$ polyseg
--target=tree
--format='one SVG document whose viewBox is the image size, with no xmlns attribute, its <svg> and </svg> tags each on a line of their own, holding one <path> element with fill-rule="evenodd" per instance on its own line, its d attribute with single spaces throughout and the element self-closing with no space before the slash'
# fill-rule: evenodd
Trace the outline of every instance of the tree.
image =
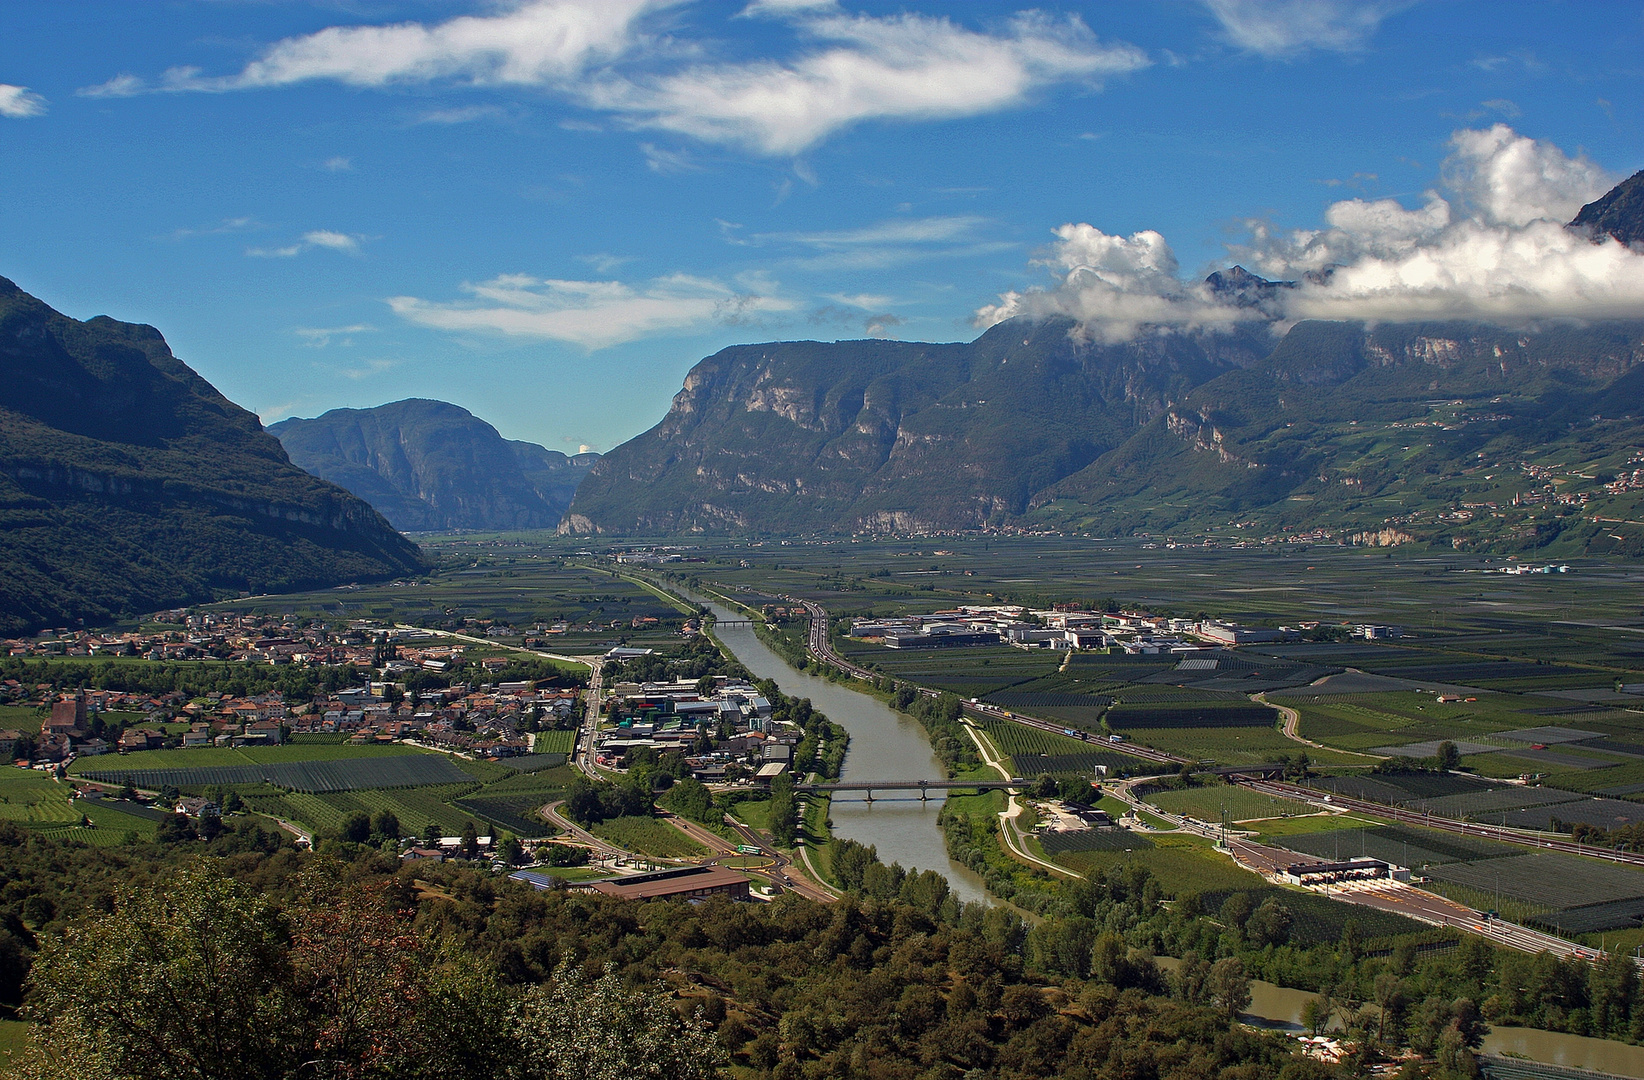
<svg viewBox="0 0 1644 1080">
<path fill-rule="evenodd" d="M 1230 1016 L 1236 1015 L 1249 1005 L 1250 999 L 1250 982 L 1242 962 L 1237 957 L 1227 957 L 1216 962 L 1211 968 L 1208 983 L 1211 996 L 1224 1013 Z"/>
<path fill-rule="evenodd" d="M 1245 925 L 1245 932 L 1251 944 L 1260 947 L 1286 944 L 1290 938 L 1292 915 L 1288 908 L 1274 898 L 1268 898 L 1250 914 Z"/>
<path fill-rule="evenodd" d="M 384 839 L 397 842 L 401 835 L 401 826 L 396 814 L 391 810 L 384 808 L 376 814 L 371 823 L 371 832 Z"/>
<path fill-rule="evenodd" d="M 1221 921 L 1228 926 L 1242 932 L 1255 909 L 1249 894 L 1242 892 L 1236 892 L 1229 895 L 1223 903 L 1220 910 Z"/>
<path fill-rule="evenodd" d="M 461 838 L 461 849 L 466 858 L 472 859 L 477 857 L 479 850 L 478 830 L 474 821 L 470 820 L 465 823 Z"/>
<path fill-rule="evenodd" d="M 364 843 L 369 840 L 372 830 L 371 817 L 363 811 L 356 811 L 347 816 L 340 828 L 339 833 L 342 840 L 352 843 Z"/>
<path fill-rule="evenodd" d="M 1327 1028 L 1334 1011 L 1334 1002 L 1326 995 L 1317 995 L 1304 1003 L 1301 1013 L 1301 1024 L 1315 1036 L 1322 1035 Z"/>
<path fill-rule="evenodd" d="M 1439 770 L 1447 772 L 1455 769 L 1460 765 L 1461 756 L 1457 747 L 1453 742 L 1447 740 L 1440 743 L 1437 748 L 1435 758 Z"/>
<path fill-rule="evenodd" d="M 508 1018 L 508 1032 L 517 1043 L 516 1075 L 522 1080 L 631 1080 L 637 1076 L 655 1080 L 709 1080 L 715 1076 L 722 1055 L 706 1024 L 682 1021 L 659 992 L 624 988 L 611 967 L 601 978 L 591 981 L 566 961 L 561 963 L 547 984 L 531 988 L 521 998 Z"/>
<path fill-rule="evenodd" d="M 275 917 L 269 903 L 204 864 L 194 864 L 158 886 L 122 890 L 111 912 L 71 926 L 61 940 L 47 942 L 33 968 L 33 1009 L 37 1022 L 33 1053 L 22 1074 L 41 1077 L 103 1077 L 130 1080 L 231 1077 L 259 1080 L 281 1075 L 281 1035 L 286 1029 L 282 984 L 286 968 Z"/>
</svg>

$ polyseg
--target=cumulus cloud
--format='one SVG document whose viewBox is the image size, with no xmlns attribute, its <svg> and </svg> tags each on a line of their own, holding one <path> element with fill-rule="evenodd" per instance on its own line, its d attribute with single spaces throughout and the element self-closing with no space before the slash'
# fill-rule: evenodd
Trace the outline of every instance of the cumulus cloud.
<svg viewBox="0 0 1644 1080">
<path fill-rule="evenodd" d="M 585 94 L 589 105 L 626 115 L 635 124 L 668 130 L 707 141 L 741 145 L 765 154 L 788 155 L 803 151 L 844 128 L 873 119 L 928 120 L 978 115 L 1020 105 L 1033 93 L 1063 82 L 1099 83 L 1101 79 L 1147 67 L 1147 54 L 1128 44 L 1103 44 L 1076 16 L 1058 20 L 1036 12 L 1020 12 L 992 33 L 975 32 L 945 19 L 907 13 L 885 17 L 846 14 L 827 6 L 803 5 L 783 8 L 809 37 L 825 45 L 788 60 L 694 66 L 677 73 L 648 78 L 608 77 L 591 83 Z"/>
<path fill-rule="evenodd" d="M 1312 49 L 1348 52 L 1363 49 L 1386 17 L 1410 5 L 1411 0 L 1266 0 L 1204 0 L 1205 5 L 1221 25 L 1224 37 L 1239 48 L 1271 58 L 1290 56 Z"/>
<path fill-rule="evenodd" d="M 1089 224 L 1065 224 L 1054 231 L 1058 239 L 1046 256 L 1035 263 L 1049 268 L 1058 281 L 1054 288 L 1005 293 L 998 304 L 984 307 L 976 313 L 976 324 L 986 327 L 1016 316 L 1042 317 L 1060 315 L 1075 319 L 1084 335 L 1110 342 L 1132 339 L 1147 325 L 1185 328 L 1216 327 L 1263 317 L 1262 312 L 1218 299 L 1205 284 L 1181 281 L 1177 259 L 1162 235 L 1149 229 L 1126 237 L 1106 234 Z"/>
<path fill-rule="evenodd" d="M 806 41 L 792 56 L 657 68 L 699 50 L 681 38 L 657 39 L 642 32 L 646 18 L 683 0 L 516 0 L 495 14 L 463 16 L 440 23 L 334 27 L 274 44 L 236 75 L 209 77 L 192 68 L 173 68 L 152 84 L 127 73 L 80 93 L 107 98 L 153 92 L 247 90 L 323 80 L 370 88 L 435 82 L 538 88 L 615 115 L 621 122 L 776 155 L 794 155 L 848 126 L 870 120 L 928 120 L 979 115 L 1018 106 L 1037 93 L 1062 84 L 1099 85 L 1102 79 L 1148 66 L 1148 55 L 1129 44 L 1100 42 L 1081 20 L 1021 11 L 985 33 L 939 18 L 910 13 L 881 17 L 847 13 L 833 2 L 759 0 L 743 14 L 775 17 L 792 25 Z M 469 118 L 460 108 L 430 115 Z"/>
<path fill-rule="evenodd" d="M 1410 210 L 1394 200 L 1342 200 L 1327 208 L 1325 229 L 1284 231 L 1253 221 L 1248 243 L 1230 246 L 1231 257 L 1268 278 L 1292 281 L 1294 285 L 1261 293 L 1220 291 L 1181 279 L 1174 255 L 1162 236 L 1152 231 L 1113 237 L 1087 224 L 1068 224 L 1056 230 L 1057 241 L 1040 263 L 1053 273 L 1051 286 L 1008 293 L 976 313 L 977 324 L 988 327 L 1008 317 L 1063 315 L 1077 320 L 1082 333 L 1105 340 L 1125 340 L 1146 329 L 1214 327 L 1256 319 L 1319 318 L 1376 321 L 1407 321 L 1437 318 L 1519 324 L 1535 319 L 1644 317 L 1644 254 L 1606 238 L 1601 243 L 1564 227 L 1580 206 L 1600 196 L 1619 179 L 1591 162 L 1500 126 L 1455 132 L 1442 172 L 1446 191 L 1429 191 L 1422 206 Z"/>
<path fill-rule="evenodd" d="M 462 286 L 472 299 L 447 303 L 402 296 L 387 300 L 393 311 L 410 322 L 440 330 L 483 332 L 567 342 L 593 350 L 652 336 L 689 331 L 708 325 L 745 323 L 766 314 L 793 310 L 793 302 L 777 296 L 736 290 L 720 282 L 678 273 L 638 285 L 615 281 L 589 281 L 533 278 L 527 275 L 503 275 L 485 282 Z"/>
<path fill-rule="evenodd" d="M 29 118 L 41 115 L 46 111 L 47 103 L 44 97 L 29 90 L 25 87 L 7 84 L 0 84 L 0 116 L 17 119 Z"/>
</svg>

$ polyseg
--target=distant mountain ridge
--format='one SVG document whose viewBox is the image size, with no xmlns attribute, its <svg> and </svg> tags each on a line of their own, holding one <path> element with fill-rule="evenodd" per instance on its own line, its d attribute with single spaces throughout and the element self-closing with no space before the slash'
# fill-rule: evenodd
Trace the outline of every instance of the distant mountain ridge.
<svg viewBox="0 0 1644 1080">
<path fill-rule="evenodd" d="M 172 353 L 158 330 L 101 316 L 85 322 L 70 319 L 0 277 L 0 632 L 14 633 L 49 625 L 104 622 L 183 603 L 208 600 L 225 591 L 274 592 L 420 572 L 427 567 L 420 552 L 360 499 L 297 468 L 252 414 L 232 403 Z"/>
<path fill-rule="evenodd" d="M 401 531 L 524 529 L 554 528 L 560 523 L 574 492 L 598 454 L 566 455 L 529 442 L 504 440 L 494 427 L 457 405 L 426 399 L 407 399 L 368 409 L 335 409 L 313 419 L 289 419 L 269 426 L 295 464 L 365 499 Z"/>
<path fill-rule="evenodd" d="M 1252 322 L 1224 332 L 1148 330 L 1118 345 L 1089 341 L 1066 319 L 1002 322 L 971 343 L 791 342 L 731 347 L 698 363 L 659 424 L 602 457 L 579 489 L 561 531 L 575 533 L 847 533 L 1043 527 L 1108 535 L 1240 529 L 1393 542 L 1422 539 L 1474 546 L 1644 553 L 1644 534 L 1628 525 L 1644 515 L 1644 322 L 1545 324 L 1521 330 L 1458 322 L 1392 324 Z M 1583 209 L 1570 227 L 1631 242 L 1644 237 L 1644 172 Z M 1235 266 L 1208 277 L 1208 289 L 1240 306 L 1276 312 L 1272 301 L 1295 283 L 1268 281 Z"/>
</svg>

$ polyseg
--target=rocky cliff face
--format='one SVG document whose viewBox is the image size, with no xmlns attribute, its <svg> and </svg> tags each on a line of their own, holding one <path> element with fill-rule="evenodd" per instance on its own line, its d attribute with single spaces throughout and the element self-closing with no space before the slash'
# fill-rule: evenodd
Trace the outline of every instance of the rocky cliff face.
<svg viewBox="0 0 1644 1080">
<path fill-rule="evenodd" d="M 596 463 L 576 495 L 565 530 L 622 532 L 733 531 L 829 531 L 972 528 L 1005 521 L 1025 511 L 1033 494 L 1114 448 L 1198 384 L 1258 360 L 1272 347 L 1264 331 L 1159 336 L 1113 346 L 1078 341 L 1067 322 L 1004 323 L 970 344 L 937 345 L 878 341 L 783 343 L 729 348 L 695 367 L 661 423 Z"/>
<path fill-rule="evenodd" d="M 492 426 L 454 404 L 422 399 L 409 399 L 369 409 L 337 409 L 313 419 L 290 419 L 269 427 L 297 465 L 356 494 L 381 512 L 395 527 L 405 531 L 460 529 L 537 529 L 557 527 L 579 482 L 599 455 L 587 454 L 570 457 L 531 443 L 505 441 Z"/>
<path fill-rule="evenodd" d="M 1101 534 L 1200 529 L 1321 530 L 1350 542 L 1392 536 L 1534 547 L 1577 529 L 1600 529 L 1581 507 L 1636 521 L 1633 480 L 1603 486 L 1603 476 L 1634 475 L 1633 445 L 1644 439 L 1644 324 L 1545 325 L 1528 331 L 1458 323 L 1386 325 L 1304 322 L 1275 337 L 1266 325 L 1224 333 L 1158 333 L 1112 347 L 1083 342 L 1065 321 L 1002 323 L 971 344 L 929 345 L 890 342 L 786 343 L 729 348 L 695 367 L 662 423 L 601 459 L 581 487 L 561 531 L 625 534 L 690 532 L 787 533 L 923 532 L 994 527 L 1048 527 Z M 1488 508 L 1520 497 L 1548 509 L 1482 535 Z"/>
<path fill-rule="evenodd" d="M 419 551 L 358 498 L 297 468 L 257 421 L 174 356 L 157 329 L 100 317 L 84 322 L 69 319 L 0 277 L 0 631 L 15 632 L 49 624 L 95 623 L 232 591 L 277 591 L 418 572 L 425 566 Z"/>
</svg>

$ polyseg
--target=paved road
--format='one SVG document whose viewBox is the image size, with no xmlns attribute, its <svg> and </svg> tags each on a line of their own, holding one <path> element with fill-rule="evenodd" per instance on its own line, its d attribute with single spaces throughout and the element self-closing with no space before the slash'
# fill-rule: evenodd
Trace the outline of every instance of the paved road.
<svg viewBox="0 0 1644 1080">
<path fill-rule="evenodd" d="M 596 763 L 596 740 L 601 713 L 602 679 L 602 664 L 594 663 L 590 665 L 590 678 L 587 694 L 585 715 L 574 758 L 576 767 L 590 777 L 597 779 L 599 775 Z"/>
<path fill-rule="evenodd" d="M 758 873 L 772 881 L 809 899 L 827 903 L 836 898 L 834 894 L 802 874 L 794 867 L 793 860 L 770 844 L 759 832 L 727 814 L 724 818 L 725 823 L 741 836 L 744 844 L 758 849 L 760 854 L 773 860 L 773 865 L 770 870 Z"/>
</svg>

